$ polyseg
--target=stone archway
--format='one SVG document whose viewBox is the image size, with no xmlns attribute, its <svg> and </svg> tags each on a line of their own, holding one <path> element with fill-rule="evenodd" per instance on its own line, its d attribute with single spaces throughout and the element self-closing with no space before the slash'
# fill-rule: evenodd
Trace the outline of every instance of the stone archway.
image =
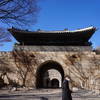
<svg viewBox="0 0 100 100">
<path fill-rule="evenodd" d="M 57 88 L 59 88 L 63 85 L 62 84 L 64 77 L 64 71 L 62 67 L 58 62 L 54 61 L 50 61 L 52 60 L 48 61 L 47 61 L 41 64 L 37 70 L 36 77 L 36 88 L 55 88 L 53 87 Z"/>
</svg>

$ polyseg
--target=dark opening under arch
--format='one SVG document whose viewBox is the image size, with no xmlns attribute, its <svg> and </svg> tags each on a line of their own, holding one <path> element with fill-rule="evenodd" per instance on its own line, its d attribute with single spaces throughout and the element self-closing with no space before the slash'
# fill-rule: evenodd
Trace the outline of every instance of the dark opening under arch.
<svg viewBox="0 0 100 100">
<path fill-rule="evenodd" d="M 48 61 L 47 61 L 41 64 L 37 70 L 36 75 L 36 88 L 49 88 L 51 87 L 48 87 L 48 84 L 47 85 L 46 87 L 45 87 L 43 82 L 44 80 L 44 73 L 49 70 L 52 69 L 54 69 L 58 71 L 61 75 L 61 84 L 63 82 L 64 78 L 64 71 L 62 67 L 58 62 L 54 61 L 50 61 L 52 60 Z M 56 79 L 56 83 L 55 82 L 54 80 L 50 82 L 52 82 L 51 84 L 54 84 L 55 83 L 56 85 L 59 84 L 59 82 L 58 84 Z M 47 77 L 46 82 L 48 83 L 49 80 Z M 53 88 L 52 86 L 51 89 L 52 88 Z M 59 89 L 59 86 L 58 87 Z M 53 81 L 54 81 L 54 82 L 53 82 Z"/>
<path fill-rule="evenodd" d="M 52 88 L 59 88 L 59 80 L 54 78 L 54 79 L 51 80 L 51 84 Z"/>
</svg>

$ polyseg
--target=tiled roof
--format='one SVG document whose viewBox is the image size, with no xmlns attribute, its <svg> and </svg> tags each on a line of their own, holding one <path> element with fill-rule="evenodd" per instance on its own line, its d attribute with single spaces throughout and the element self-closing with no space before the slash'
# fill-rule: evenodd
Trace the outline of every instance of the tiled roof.
<svg viewBox="0 0 100 100">
<path fill-rule="evenodd" d="M 35 31 L 31 32 L 33 31 L 22 30 L 16 29 L 15 28 L 9 29 L 9 30 L 16 39 L 17 40 L 21 43 L 19 44 L 23 44 L 23 43 L 27 45 L 90 45 L 89 40 L 96 30 L 96 28 L 94 27 L 87 27 L 89 28 L 80 29 L 72 31 L 67 30 L 57 31 L 45 31 L 41 30 Z"/>
</svg>

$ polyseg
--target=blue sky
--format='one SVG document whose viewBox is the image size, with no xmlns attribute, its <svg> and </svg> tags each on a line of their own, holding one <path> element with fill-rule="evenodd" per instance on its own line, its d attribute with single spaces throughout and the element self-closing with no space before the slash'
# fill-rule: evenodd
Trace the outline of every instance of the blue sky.
<svg viewBox="0 0 100 100">
<path fill-rule="evenodd" d="M 90 41 L 92 41 L 93 45 L 93 47 L 97 47 L 100 46 L 100 0 L 41 0 L 41 2 L 39 2 L 39 5 L 41 9 L 39 14 L 38 17 L 38 22 L 34 25 L 30 27 L 29 26 L 29 30 L 35 30 L 39 29 L 46 30 L 62 30 L 66 28 L 68 28 L 70 30 L 74 30 L 80 28 L 84 28 L 92 25 L 98 28 L 99 30 L 95 32 L 95 33 L 92 37 Z M 13 42 L 11 43 L 6 43 L 5 46 L 1 47 L 0 46 L 0 50 L 11 50 Z M 3 27 L 3 24 L 2 25 Z"/>
</svg>

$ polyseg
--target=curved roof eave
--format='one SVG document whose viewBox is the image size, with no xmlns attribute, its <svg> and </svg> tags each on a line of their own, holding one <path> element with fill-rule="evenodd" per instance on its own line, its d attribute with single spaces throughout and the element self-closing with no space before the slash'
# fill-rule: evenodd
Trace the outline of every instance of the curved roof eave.
<svg viewBox="0 0 100 100">
<path fill-rule="evenodd" d="M 17 28 L 7 29 L 11 32 L 15 32 L 26 33 L 31 33 L 29 34 L 34 33 L 75 33 L 79 32 L 77 33 L 81 32 L 83 32 L 81 33 L 88 31 L 86 32 L 91 31 L 96 31 L 98 29 L 96 27 L 90 26 L 92 27 L 82 28 L 84 29 L 79 29 L 71 31 L 67 30 L 57 31 L 30 31 L 15 29 Z"/>
</svg>

